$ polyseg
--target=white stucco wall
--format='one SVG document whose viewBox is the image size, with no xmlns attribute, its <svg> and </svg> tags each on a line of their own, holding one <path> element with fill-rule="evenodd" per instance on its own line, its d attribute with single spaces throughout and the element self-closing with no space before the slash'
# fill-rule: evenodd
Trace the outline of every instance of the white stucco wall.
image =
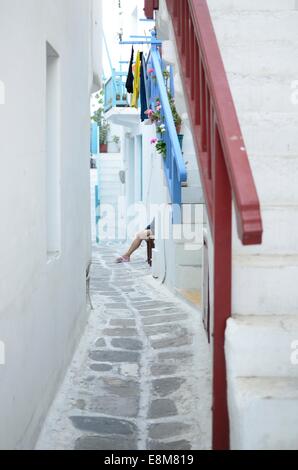
<svg viewBox="0 0 298 470">
<path fill-rule="evenodd" d="M 85 267 L 90 258 L 89 127 L 89 99 L 94 67 L 90 61 L 99 51 L 91 53 L 92 39 L 91 34 L 92 2 L 88 0 L 0 0 L 0 50 L 1 62 L 0 79 L 6 88 L 6 104 L 0 106 L 1 151 L 0 170 L 0 207 L 1 219 L 0 242 L 0 342 L 5 345 L 6 363 L 0 366 L 0 449 L 32 448 L 44 416 L 71 355 L 86 317 L 85 290 Z M 58 82 L 60 101 L 58 109 L 61 124 L 58 132 L 60 167 L 61 247 L 60 257 L 49 262 L 47 256 L 46 233 L 46 42 L 50 43 L 59 56 L 59 75 Z"/>
</svg>

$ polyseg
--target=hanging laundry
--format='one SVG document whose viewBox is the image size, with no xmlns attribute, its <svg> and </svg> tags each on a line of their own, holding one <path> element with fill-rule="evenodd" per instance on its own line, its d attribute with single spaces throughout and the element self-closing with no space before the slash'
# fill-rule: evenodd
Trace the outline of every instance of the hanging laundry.
<svg viewBox="0 0 298 470">
<path fill-rule="evenodd" d="M 134 79 L 133 72 L 133 68 L 134 52 L 134 48 L 132 47 L 131 59 L 130 61 L 126 85 L 127 92 L 132 94 L 133 92 Z"/>
<path fill-rule="evenodd" d="M 140 51 L 138 51 L 137 54 L 135 67 L 134 80 L 133 94 L 131 103 L 131 107 L 138 109 L 138 104 L 140 92 L 140 76 L 141 68 Z"/>
<path fill-rule="evenodd" d="M 146 85 L 147 79 L 146 63 L 144 58 L 144 54 L 142 52 L 141 54 L 141 78 L 140 89 L 141 109 L 141 120 L 142 122 L 147 119 L 148 119 L 148 117 L 145 113 L 148 109 L 148 102 Z"/>
</svg>

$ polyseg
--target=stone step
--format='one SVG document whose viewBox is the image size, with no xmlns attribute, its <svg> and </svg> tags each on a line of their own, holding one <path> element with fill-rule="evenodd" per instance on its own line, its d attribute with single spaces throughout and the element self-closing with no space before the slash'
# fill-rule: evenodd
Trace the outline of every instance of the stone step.
<svg viewBox="0 0 298 470">
<path fill-rule="evenodd" d="M 119 177 L 117 178 L 110 176 L 112 177 L 106 177 L 100 178 L 100 183 L 101 187 L 104 187 L 112 185 L 116 187 L 117 186 L 119 186 L 120 180 L 119 182 Z"/>
<path fill-rule="evenodd" d="M 298 291 L 297 287 L 298 271 L 298 255 L 281 255 L 270 254 L 266 255 L 233 255 L 233 292 L 232 313 L 244 315 L 251 314 L 275 314 L 292 315 L 298 314 Z"/>
<path fill-rule="evenodd" d="M 101 206 L 105 205 L 109 206 L 113 206 L 113 207 L 115 211 L 118 204 L 118 200 L 119 196 L 118 195 L 116 196 L 106 195 L 102 195 L 100 198 L 100 202 Z"/>
<path fill-rule="evenodd" d="M 199 170 L 197 169 L 188 169 L 187 167 L 187 186 L 200 186 L 200 179 Z"/>
<path fill-rule="evenodd" d="M 176 265 L 175 282 L 175 287 L 179 289 L 201 289 L 202 277 L 202 268 L 197 266 L 185 265 Z"/>
<path fill-rule="evenodd" d="M 278 255 L 298 255 L 298 205 L 288 205 L 270 206 L 262 205 L 263 235 L 263 241 L 261 245 L 243 246 L 239 240 L 236 230 L 236 223 L 234 218 L 233 229 L 233 251 L 234 255 L 252 255 L 254 254 L 269 255 L 273 254 Z M 258 180 L 261 180 L 261 175 L 254 172 Z M 263 173 L 263 181 L 266 180 L 266 175 Z M 259 196 L 264 194 L 259 192 Z M 263 202 L 261 196 L 261 203 Z"/>
<path fill-rule="evenodd" d="M 187 172 L 193 171 L 197 171 L 199 175 L 199 172 L 197 158 L 195 153 L 190 154 L 184 155 L 183 154 L 185 165 L 186 163 Z"/>
<path fill-rule="evenodd" d="M 103 178 L 100 177 L 99 179 L 99 183 L 102 183 L 104 188 L 114 188 L 123 187 L 123 185 L 121 183 L 119 178 L 117 179 L 112 180 L 108 181 Z"/>
<path fill-rule="evenodd" d="M 114 170 L 115 171 L 119 169 L 120 170 L 122 169 L 123 165 L 123 164 L 122 160 L 105 160 L 99 159 L 98 164 L 99 171 L 101 172 Z"/>
<path fill-rule="evenodd" d="M 229 400 L 231 440 L 231 450 L 293 450 L 298 448 L 297 440 L 298 418 L 298 378 L 287 377 L 283 378 L 275 377 L 249 377 L 230 380 L 228 384 L 229 390 Z"/>
<path fill-rule="evenodd" d="M 289 80 L 289 92 L 291 85 L 291 81 L 297 79 L 298 67 L 298 63 L 293 58 L 297 50 L 297 45 L 284 41 L 265 41 L 252 43 L 250 40 L 243 43 L 237 43 L 232 45 L 228 45 L 223 42 L 219 44 L 224 62 L 225 68 L 228 74 L 235 73 L 240 73 L 243 75 L 254 75 L 264 77 L 279 77 Z"/>
<path fill-rule="evenodd" d="M 298 340 L 298 313 L 297 316 L 293 315 L 250 315 L 236 316 L 228 320 L 226 334 L 225 348 L 229 374 L 233 377 L 257 377 L 268 376 L 285 377 L 289 376 L 294 377 L 298 377 L 298 365 L 291 361 L 291 357 L 294 351 L 292 348 L 293 342 Z"/>
<path fill-rule="evenodd" d="M 204 211 L 205 205 L 203 204 L 198 204 L 194 203 L 196 204 L 183 204 L 181 205 L 182 215 L 182 224 L 203 224 L 204 222 Z"/>
<path fill-rule="evenodd" d="M 100 167 L 98 172 L 98 176 L 99 178 L 104 177 L 113 177 L 118 178 L 118 181 L 120 181 L 119 176 L 119 172 L 123 169 L 118 167 L 112 168 L 102 168 Z"/>
<path fill-rule="evenodd" d="M 178 265 L 183 265 L 202 266 L 202 247 L 199 247 L 199 245 L 189 244 L 191 245 L 185 245 L 180 243 L 176 243 L 178 244 L 175 244 L 175 264 Z"/>
<path fill-rule="evenodd" d="M 262 154 L 249 154 L 249 159 L 260 199 L 262 204 L 271 205 L 298 205 L 298 199 L 297 182 L 298 180 L 298 155 L 287 156 L 270 154 L 270 156 Z"/>
<path fill-rule="evenodd" d="M 108 182 L 100 181 L 100 191 L 101 193 L 105 192 L 110 193 L 117 192 L 115 193 L 121 192 L 121 191 L 123 187 L 119 182 Z"/>
<path fill-rule="evenodd" d="M 188 187 L 183 187 L 182 190 L 182 203 L 185 204 L 191 204 L 195 203 L 200 204 L 204 203 L 204 200 L 202 188 L 199 186 L 192 186 Z"/>
<path fill-rule="evenodd" d="M 288 77 L 273 75 L 257 75 L 256 73 L 248 74 L 232 72 L 228 73 L 228 78 L 233 97 L 237 107 L 238 113 L 247 112 L 254 112 L 260 110 L 267 112 L 298 112 L 297 95 L 295 92 L 298 88 L 297 81 Z"/>
<path fill-rule="evenodd" d="M 194 245 L 194 249 L 198 249 L 196 245 L 202 246 L 203 242 L 203 236 L 204 224 L 200 223 L 194 224 L 177 224 L 173 225 L 173 231 L 172 236 L 175 244 L 180 244 L 192 246 Z"/>
<path fill-rule="evenodd" d="M 182 135 L 183 133 L 183 148 L 182 146 L 183 154 L 186 156 L 194 153 L 194 147 L 193 138 L 190 129 L 188 121 L 188 115 L 186 114 L 181 115 L 183 122 L 181 133 Z"/>
<path fill-rule="evenodd" d="M 113 202 L 117 201 L 118 203 L 118 198 L 122 195 L 121 192 L 122 191 L 110 191 L 106 190 L 104 191 L 100 191 L 100 196 L 101 200 L 105 199 L 109 202 Z"/>
<path fill-rule="evenodd" d="M 201 309 L 202 305 L 202 297 L 201 290 L 197 288 L 195 289 L 175 289 L 176 294 L 192 307 L 194 307 L 197 309 Z"/>
<path fill-rule="evenodd" d="M 123 157 L 121 153 L 120 155 L 119 151 L 118 153 L 108 153 L 100 154 L 100 161 L 105 162 L 118 161 L 122 161 Z"/>
<path fill-rule="evenodd" d="M 226 12 L 213 10 L 212 15 L 213 23 L 219 43 L 231 43 L 236 44 L 240 42 L 247 42 L 254 43 L 257 41 L 269 40 L 276 41 L 289 41 L 298 42 L 298 33 L 297 29 L 298 15 L 298 11 L 293 9 L 289 11 L 285 10 L 279 11 L 232 11 Z"/>
<path fill-rule="evenodd" d="M 117 179 L 113 177 L 113 180 L 111 176 L 111 179 L 101 178 L 99 179 L 99 183 L 100 187 L 104 188 L 105 189 L 110 187 L 115 188 L 122 187 L 123 189 L 123 186 L 120 181 L 119 178 Z"/>
<path fill-rule="evenodd" d="M 298 113 L 257 113 L 244 113 L 239 115 L 240 124 L 244 140 L 248 154 L 262 154 L 267 156 L 274 155 L 296 156 L 298 153 Z"/>
<path fill-rule="evenodd" d="M 261 0 L 263 1 L 257 0 L 207 0 L 208 5 L 210 10 L 219 10 L 223 11 L 227 10 L 238 11 L 238 10 L 245 11 L 254 10 L 263 11 L 268 12 L 266 11 L 293 10 L 297 8 L 295 0 Z"/>
</svg>

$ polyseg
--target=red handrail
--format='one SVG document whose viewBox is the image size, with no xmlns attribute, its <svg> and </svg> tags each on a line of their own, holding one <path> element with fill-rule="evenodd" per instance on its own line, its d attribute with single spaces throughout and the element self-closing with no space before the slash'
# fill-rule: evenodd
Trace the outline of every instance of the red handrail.
<svg viewBox="0 0 298 470">
<path fill-rule="evenodd" d="M 191 122 L 201 176 L 213 238 L 214 252 L 213 280 L 214 290 L 213 308 L 214 312 L 213 351 L 213 449 L 229 449 L 229 421 L 228 416 L 226 370 L 224 347 L 226 323 L 231 314 L 232 228 L 232 197 L 234 202 L 237 221 L 238 235 L 244 245 L 260 244 L 262 240 L 262 221 L 259 201 L 239 123 L 206 0 L 166 0 L 173 23 L 179 55 L 180 69 L 188 104 L 188 110 Z"/>
<path fill-rule="evenodd" d="M 159 0 L 145 0 L 145 5 L 144 9 L 145 15 L 147 19 L 153 19 L 154 17 L 154 10 L 158 10 L 159 6 Z"/>
</svg>

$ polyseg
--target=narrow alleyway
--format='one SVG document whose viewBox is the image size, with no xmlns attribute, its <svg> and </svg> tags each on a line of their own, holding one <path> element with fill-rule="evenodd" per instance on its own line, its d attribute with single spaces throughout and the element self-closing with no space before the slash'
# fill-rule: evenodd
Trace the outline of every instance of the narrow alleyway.
<svg viewBox="0 0 298 470">
<path fill-rule="evenodd" d="M 209 356 L 206 352 L 206 339 L 201 327 L 201 319 L 198 312 L 174 297 L 170 292 L 153 279 L 146 263 L 144 248 L 137 253 L 131 264 L 119 265 L 114 263 L 115 256 L 124 249 L 118 244 L 109 243 L 94 247 L 91 292 L 94 309 L 90 314 L 89 321 L 66 377 L 49 414 L 37 445 L 38 449 L 83 449 L 122 450 L 151 449 L 155 450 L 210 449 L 210 397 Z"/>
</svg>

